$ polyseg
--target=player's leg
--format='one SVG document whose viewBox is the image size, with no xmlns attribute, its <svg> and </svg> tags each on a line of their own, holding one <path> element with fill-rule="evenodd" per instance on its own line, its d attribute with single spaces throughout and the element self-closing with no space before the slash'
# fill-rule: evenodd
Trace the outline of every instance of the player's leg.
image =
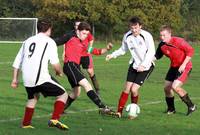
<svg viewBox="0 0 200 135">
<path fill-rule="evenodd" d="M 91 84 L 89 82 L 85 77 L 84 80 L 83 78 L 80 82 L 79 80 L 79 85 L 83 87 L 85 90 L 87 94 L 87 95 L 93 102 L 94 103 L 99 107 L 99 113 L 102 114 L 110 115 L 114 116 L 117 114 L 109 108 L 109 107 L 104 104 L 96 93 L 92 88 Z"/>
<path fill-rule="evenodd" d="M 52 118 L 48 121 L 48 126 L 51 127 L 56 127 L 62 130 L 68 130 L 69 128 L 68 126 L 64 124 L 59 121 L 60 117 L 64 110 L 65 104 L 68 96 L 66 92 L 61 95 L 56 97 L 56 100 L 54 104 L 54 109 L 52 114 Z"/>
<path fill-rule="evenodd" d="M 167 81 L 166 79 L 164 86 L 165 99 L 167 106 L 166 113 L 169 114 L 174 114 L 176 111 L 174 101 L 174 93 L 172 87 L 172 82 L 171 81 Z"/>
<path fill-rule="evenodd" d="M 176 72 L 176 78 L 173 80 L 175 80 L 172 85 L 173 90 L 179 95 L 183 102 L 187 105 L 188 109 L 188 111 L 186 115 L 189 115 L 197 109 L 196 105 L 194 105 L 190 98 L 188 94 L 182 87 L 182 86 L 187 79 L 191 71 L 191 67 L 192 68 L 190 64 L 188 64 L 185 68 L 185 70 L 181 73 L 179 73 L 178 69 Z"/>
<path fill-rule="evenodd" d="M 68 126 L 64 124 L 59 121 L 60 117 L 64 110 L 64 108 L 68 95 L 64 88 L 65 87 L 63 87 L 53 78 L 50 79 L 52 80 L 49 80 L 46 82 L 40 85 L 39 88 L 40 93 L 42 93 L 44 97 L 45 97 L 49 96 L 56 97 L 55 103 L 54 104 L 54 108 L 53 110 L 51 119 L 48 122 L 48 126 L 51 127 L 56 127 L 63 130 L 67 130 L 68 128 Z"/>
<path fill-rule="evenodd" d="M 71 88 L 77 87 L 75 86 L 80 86 L 84 87 L 85 91 L 86 89 L 87 95 L 99 108 L 106 108 L 106 107 L 102 102 L 98 96 L 94 91 L 92 88 L 92 87 L 88 81 L 84 76 L 80 70 L 80 69 L 79 65 L 76 64 L 72 62 L 68 62 L 70 63 L 65 63 L 64 66 L 63 70 L 64 72 L 67 76 L 71 86 L 73 87 Z"/>
<path fill-rule="evenodd" d="M 133 103 L 138 104 L 139 92 L 140 91 L 138 91 L 140 87 L 141 86 L 135 83 L 134 82 L 131 88 L 131 103 Z"/>
<path fill-rule="evenodd" d="M 34 88 L 26 87 L 26 89 L 28 96 L 28 101 L 27 101 L 25 110 L 24 117 L 22 123 L 22 128 L 33 128 L 35 127 L 31 126 L 32 116 L 33 116 L 35 107 L 37 102 L 39 98 L 39 94 L 34 93 Z"/>
<path fill-rule="evenodd" d="M 79 96 L 81 91 L 79 86 L 81 86 L 78 83 L 80 80 L 84 78 L 84 77 L 80 70 L 80 66 L 72 62 L 67 62 L 69 63 L 65 63 L 63 67 L 63 71 L 64 73 L 67 77 L 70 84 L 73 89 L 71 94 L 69 94 L 65 107 L 65 109 L 67 109 L 75 99 Z"/>
<path fill-rule="evenodd" d="M 95 90 L 98 95 L 100 94 L 99 91 L 100 89 L 98 81 L 94 72 L 94 68 L 92 55 L 89 55 L 89 65 L 87 70 L 89 74 L 91 80 Z"/>
<path fill-rule="evenodd" d="M 172 85 L 173 90 L 177 93 L 182 100 L 187 106 L 188 107 L 188 111 L 186 115 L 189 115 L 196 110 L 196 105 L 194 105 L 189 96 L 187 92 L 181 87 L 183 84 L 181 81 L 177 80 L 175 80 Z"/>
<path fill-rule="evenodd" d="M 118 103 L 118 107 L 117 112 L 119 113 L 119 117 L 121 117 L 124 107 L 128 99 L 129 93 L 133 84 L 133 82 L 128 82 L 128 80 L 125 84 L 125 87 L 120 96 Z"/>
<path fill-rule="evenodd" d="M 64 110 L 66 110 L 76 99 L 77 98 L 80 96 L 81 91 L 81 87 L 79 86 L 77 86 L 73 88 L 72 93 L 71 92 L 68 96 L 68 98 L 66 102 Z"/>
<path fill-rule="evenodd" d="M 127 76 L 126 82 L 123 90 L 120 96 L 118 103 L 118 107 L 117 111 L 119 115 L 119 117 L 121 117 L 123 110 L 124 107 L 128 99 L 129 94 L 132 86 L 133 85 L 133 81 L 134 81 L 136 77 L 137 71 L 132 68 L 132 63 L 129 67 L 128 71 Z"/>
<path fill-rule="evenodd" d="M 174 92 L 172 88 L 172 84 L 175 79 L 177 78 L 176 73 L 177 75 L 178 68 L 176 68 L 170 67 L 167 73 L 165 78 L 164 91 L 165 95 L 165 99 L 167 106 L 167 110 L 165 112 L 168 114 L 174 114 L 176 111 L 174 101 L 175 97 L 174 99 Z"/>
<path fill-rule="evenodd" d="M 88 68 L 87 71 L 89 75 L 95 90 L 98 95 L 100 94 L 99 91 L 100 90 L 98 81 L 97 80 L 96 75 L 94 73 L 94 68 L 92 67 L 93 68 Z"/>
<path fill-rule="evenodd" d="M 60 119 L 60 115 L 63 113 L 66 101 L 67 101 L 68 95 L 66 92 L 64 93 L 63 94 L 56 97 L 56 100 L 54 104 L 54 109 L 52 114 L 52 118 L 50 119 L 59 120 Z"/>
<path fill-rule="evenodd" d="M 84 70 L 85 69 L 86 69 L 92 82 L 92 83 L 97 94 L 99 94 L 99 84 L 97 80 L 96 76 L 94 72 L 94 67 L 93 62 L 92 55 L 88 55 L 90 56 L 85 56 L 81 57 L 81 64 Z"/>
<path fill-rule="evenodd" d="M 88 97 L 100 108 L 105 108 L 106 107 L 104 103 L 103 103 L 99 97 L 94 91 L 91 85 L 87 79 L 85 78 L 83 79 L 80 81 L 79 80 L 79 85 L 83 87 L 84 88 L 86 92 Z"/>
<path fill-rule="evenodd" d="M 152 65 L 149 70 L 141 72 L 135 72 L 133 69 L 134 76 L 135 77 L 131 79 L 133 80 L 129 80 L 133 82 L 133 84 L 131 88 L 131 102 L 136 104 L 138 103 L 139 95 L 139 89 L 144 83 L 147 78 L 148 80 L 148 78 L 152 72 L 154 68 L 154 66 Z"/>
</svg>

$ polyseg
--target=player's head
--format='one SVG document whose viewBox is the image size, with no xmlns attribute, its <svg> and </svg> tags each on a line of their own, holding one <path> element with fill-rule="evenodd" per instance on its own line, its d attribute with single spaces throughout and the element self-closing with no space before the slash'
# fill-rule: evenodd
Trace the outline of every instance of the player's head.
<svg viewBox="0 0 200 135">
<path fill-rule="evenodd" d="M 81 22 L 78 27 L 77 31 L 77 35 L 80 40 L 85 40 L 90 32 L 91 30 L 91 26 L 86 22 Z"/>
<path fill-rule="evenodd" d="M 164 42 L 169 43 L 171 39 L 171 35 L 172 31 L 171 27 L 168 25 L 163 25 L 162 27 L 161 25 L 160 32 L 160 39 Z"/>
<path fill-rule="evenodd" d="M 79 25 L 81 22 L 80 20 L 76 20 L 74 23 L 74 29 L 77 30 Z"/>
<path fill-rule="evenodd" d="M 139 35 L 142 27 L 142 24 L 140 18 L 136 17 L 132 17 L 129 21 L 129 25 L 130 29 L 132 32 L 134 36 L 135 36 Z"/>
<path fill-rule="evenodd" d="M 51 22 L 49 20 L 43 19 L 45 20 L 39 20 L 37 24 L 37 27 L 38 33 L 43 32 L 41 33 L 46 33 L 49 37 L 51 34 L 52 25 Z"/>
</svg>

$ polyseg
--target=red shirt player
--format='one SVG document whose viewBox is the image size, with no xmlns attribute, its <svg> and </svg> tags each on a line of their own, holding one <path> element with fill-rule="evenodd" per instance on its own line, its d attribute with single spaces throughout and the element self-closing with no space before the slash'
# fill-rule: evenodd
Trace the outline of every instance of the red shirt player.
<svg viewBox="0 0 200 135">
<path fill-rule="evenodd" d="M 194 50 L 183 38 L 176 37 L 172 37 L 171 34 L 171 27 L 165 25 L 161 27 L 160 32 L 160 37 L 162 41 L 160 43 L 157 49 L 155 56 L 156 59 L 160 59 L 163 55 L 167 56 L 170 59 L 171 63 L 170 67 L 167 74 L 165 78 L 165 84 L 164 89 L 166 98 L 167 108 L 168 106 L 166 113 L 169 114 L 173 114 L 177 111 L 175 111 L 174 100 L 174 92 L 177 93 L 182 100 L 187 106 L 188 107 L 188 111 L 186 115 L 190 115 L 192 112 L 196 110 L 196 105 L 194 105 L 189 97 L 187 92 L 182 88 L 182 86 L 188 77 L 189 73 L 191 72 L 192 66 L 191 57 L 193 56 Z"/>
<path fill-rule="evenodd" d="M 69 107 L 72 102 L 80 95 L 81 89 L 80 85 L 81 86 L 85 89 L 86 92 L 88 97 L 100 108 L 100 112 L 101 111 L 109 113 L 113 112 L 109 109 L 108 109 L 106 105 L 104 105 L 99 97 L 94 91 L 88 80 L 87 80 L 82 72 L 81 73 L 80 67 L 82 54 L 86 51 L 85 48 L 84 40 L 86 39 L 88 35 L 90 30 L 90 26 L 89 24 L 85 22 L 81 22 L 78 27 L 77 34 L 77 36 L 72 37 L 65 45 L 65 54 L 63 71 L 67 77 L 70 84 L 73 89 L 72 93 L 69 95 L 66 103 L 66 107 L 65 108 Z M 94 53 L 92 54 L 100 55 L 104 53 L 108 50 L 112 48 L 112 44 L 108 44 L 107 48 L 99 49 L 94 49 L 90 48 L 89 51 L 89 53 Z"/>
</svg>

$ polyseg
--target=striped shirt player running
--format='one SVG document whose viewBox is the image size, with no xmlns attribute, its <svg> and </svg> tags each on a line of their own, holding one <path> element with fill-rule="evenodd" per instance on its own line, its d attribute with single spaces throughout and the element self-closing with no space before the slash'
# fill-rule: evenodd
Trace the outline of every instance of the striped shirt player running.
<svg viewBox="0 0 200 135">
<path fill-rule="evenodd" d="M 62 76 L 62 70 L 59 62 L 56 43 L 50 38 L 52 26 L 48 20 L 39 20 L 37 26 L 38 31 L 39 33 L 31 37 L 24 41 L 14 61 L 13 66 L 14 70 L 13 75 L 13 79 L 11 85 L 12 88 L 17 88 L 18 84 L 19 69 L 21 68 L 23 81 L 28 96 L 28 100 L 26 105 L 25 112 L 22 124 L 22 128 L 35 128 L 31 124 L 32 117 L 34 112 L 34 109 L 39 98 L 39 94 L 42 93 L 44 97 L 51 96 L 55 96 L 56 100 L 54 106 L 54 110 L 51 118 L 47 124 L 51 127 L 56 127 L 60 129 L 64 130 L 68 129 L 68 126 L 60 122 L 59 119 L 64 109 L 65 104 L 68 96 L 65 90 L 55 79 L 50 76 L 48 69 L 48 62 L 50 62 L 57 75 Z"/>
<path fill-rule="evenodd" d="M 113 58 L 117 58 L 118 56 L 123 55 L 129 50 L 132 56 L 129 62 L 130 65 L 128 71 L 127 78 L 124 90 L 121 94 L 118 105 L 118 117 L 122 116 L 123 109 L 127 101 L 129 93 L 131 93 L 131 102 L 136 104 L 138 103 L 139 91 L 138 93 L 139 88 L 140 88 L 153 70 L 154 66 L 152 62 L 153 56 L 154 58 L 155 50 L 154 43 L 152 35 L 148 32 L 142 29 L 141 30 L 142 26 L 141 20 L 137 17 L 132 17 L 129 21 L 130 30 L 124 35 L 121 47 L 117 50 L 113 52 L 113 53 L 106 56 L 107 61 Z"/>
<path fill-rule="evenodd" d="M 161 59 L 163 55 L 167 56 L 170 60 L 171 62 L 170 67 L 165 78 L 165 87 L 164 85 L 165 99 L 167 104 L 167 108 L 166 113 L 169 114 L 173 114 L 176 112 L 174 102 L 174 92 L 177 93 L 182 100 L 187 106 L 188 107 L 188 111 L 186 115 L 189 115 L 197 109 L 196 105 L 192 103 L 191 99 L 190 99 L 188 94 L 182 87 L 183 83 L 184 84 L 188 77 L 192 69 L 192 64 L 191 59 L 194 53 L 194 50 L 183 38 L 172 36 L 172 31 L 171 27 L 167 25 L 163 25 L 160 30 L 160 35 L 161 41 L 156 51 L 155 58 L 156 59 Z"/>
</svg>

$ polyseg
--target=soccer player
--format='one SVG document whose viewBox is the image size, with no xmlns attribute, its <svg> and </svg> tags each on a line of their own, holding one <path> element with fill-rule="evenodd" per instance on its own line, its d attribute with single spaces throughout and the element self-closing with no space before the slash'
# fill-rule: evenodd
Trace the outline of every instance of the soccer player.
<svg viewBox="0 0 200 135">
<path fill-rule="evenodd" d="M 89 76 L 91 80 L 96 92 L 99 95 L 100 94 L 99 91 L 100 90 L 98 81 L 97 80 L 96 76 L 94 72 L 94 67 L 93 63 L 92 54 L 88 53 L 87 51 L 88 47 L 92 47 L 93 46 L 94 38 L 92 34 L 90 33 L 89 33 L 86 39 L 82 41 L 85 45 L 84 47 L 84 51 L 82 53 L 81 62 L 80 60 L 80 64 L 84 70 L 85 69 L 86 69 Z M 75 20 L 74 26 L 74 30 L 70 31 L 72 32 L 66 33 L 62 36 L 57 38 L 55 38 L 55 43 L 56 41 L 57 45 L 62 45 L 66 43 L 68 41 L 74 36 L 75 36 L 78 28 L 78 25 L 82 22 L 78 20 L 76 22 Z M 63 58 L 64 56 L 64 51 L 63 53 Z M 65 47 L 64 48 L 65 50 Z"/>
<path fill-rule="evenodd" d="M 141 87 L 152 71 L 154 67 L 152 63 L 152 60 L 154 56 L 155 52 L 154 41 L 152 35 L 148 32 L 142 29 L 142 24 L 140 18 L 136 17 L 133 17 L 129 20 L 129 24 L 130 30 L 124 35 L 121 47 L 117 50 L 113 52 L 113 53 L 106 56 L 107 61 L 113 58 L 117 58 L 118 56 L 123 55 L 129 50 L 132 56 L 129 62 L 130 64 L 128 71 L 125 87 L 121 94 L 118 105 L 118 117 L 122 116 L 123 109 L 127 101 L 130 92 L 131 94 L 131 102 L 136 104 L 138 103 L 139 93 L 139 88 Z"/>
<path fill-rule="evenodd" d="M 81 89 L 80 85 L 81 86 L 85 89 L 86 92 L 88 97 L 99 107 L 101 112 L 112 113 L 112 111 L 103 103 L 102 102 L 98 95 L 95 92 L 89 82 L 85 77 L 81 71 L 80 68 L 80 64 L 83 50 L 84 52 L 85 50 L 85 46 L 88 46 L 82 42 L 86 39 L 91 29 L 90 25 L 89 24 L 85 22 L 81 22 L 78 27 L 77 34 L 77 35 L 73 37 L 66 43 L 65 44 L 65 56 L 63 70 L 68 79 L 73 91 L 72 92 L 68 97 L 67 103 L 66 104 L 66 108 L 70 106 L 73 101 L 80 95 Z M 109 45 L 108 44 L 108 48 L 100 49 L 94 49 L 90 48 L 89 51 L 91 53 L 95 53 L 93 54 L 99 55 L 106 52 L 106 51 L 110 49 Z"/>
<path fill-rule="evenodd" d="M 160 39 L 162 40 L 159 45 L 156 52 L 155 57 L 156 59 L 160 59 L 163 55 L 167 56 L 170 59 L 171 63 L 170 67 L 165 78 L 165 83 L 164 90 L 166 99 L 167 107 L 166 113 L 169 114 L 173 114 L 176 112 L 174 104 L 174 92 L 177 93 L 182 100 L 187 106 L 188 107 L 188 111 L 186 115 L 190 115 L 192 112 L 196 110 L 196 105 L 194 105 L 189 97 L 188 93 L 182 88 L 182 86 L 185 82 L 192 69 L 192 64 L 191 59 L 193 55 L 194 51 L 194 50 L 183 38 L 177 37 L 172 36 L 172 30 L 170 26 L 165 25 L 161 27 L 160 32 Z"/>
<path fill-rule="evenodd" d="M 50 76 L 48 69 L 48 62 L 50 62 L 52 66 L 55 71 L 56 75 L 62 76 L 62 69 L 60 65 L 57 52 L 57 48 L 56 44 L 53 39 L 50 38 L 52 27 L 51 23 L 47 20 L 39 20 L 37 25 L 38 33 L 34 36 L 31 37 L 24 41 L 14 61 L 13 66 L 14 69 L 13 74 L 13 79 L 11 85 L 12 88 L 17 88 L 18 84 L 18 78 L 20 71 L 20 67 L 22 71 L 22 76 L 24 85 L 26 89 L 28 100 L 26 105 L 25 112 L 22 124 L 22 128 L 35 128 L 31 124 L 32 117 L 35 109 L 36 104 L 39 98 L 39 94 L 42 93 L 44 97 L 51 96 L 55 96 L 56 100 L 54 106 L 54 110 L 51 118 L 48 122 L 49 127 L 56 127 L 63 130 L 67 130 L 68 126 L 64 124 L 59 121 L 60 115 L 62 114 L 68 95 L 65 90 L 54 78 Z"/>
</svg>

